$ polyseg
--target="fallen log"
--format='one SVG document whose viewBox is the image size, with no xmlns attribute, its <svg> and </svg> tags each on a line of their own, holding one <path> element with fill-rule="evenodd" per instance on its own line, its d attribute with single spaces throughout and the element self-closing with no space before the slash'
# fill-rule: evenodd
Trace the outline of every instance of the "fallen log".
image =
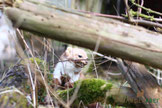
<svg viewBox="0 0 162 108">
<path fill-rule="evenodd" d="M 96 49 L 95 48 L 97 42 L 99 46 L 98 52 L 102 53 L 106 55 L 110 55 L 137 62 L 154 67 L 162 69 L 162 34 L 156 33 L 141 27 L 135 26 L 129 24 L 123 23 L 119 21 L 107 18 L 101 18 L 91 15 L 69 10 L 61 9 L 51 5 L 43 5 L 38 2 L 33 0 L 35 2 L 29 2 L 25 1 L 21 2 L 15 2 L 14 7 L 10 7 L 4 8 L 4 11 L 14 23 L 18 27 L 24 30 L 40 34 L 42 36 L 53 39 L 76 45 L 87 48 L 92 50 Z"/>
</svg>

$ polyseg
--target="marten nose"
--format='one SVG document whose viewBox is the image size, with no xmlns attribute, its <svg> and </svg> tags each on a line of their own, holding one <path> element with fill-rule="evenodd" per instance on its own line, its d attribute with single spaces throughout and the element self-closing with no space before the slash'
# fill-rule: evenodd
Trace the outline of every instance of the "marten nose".
<svg viewBox="0 0 162 108">
<path fill-rule="evenodd" d="M 87 65 L 88 61 L 84 60 L 81 62 L 85 65 Z"/>
</svg>

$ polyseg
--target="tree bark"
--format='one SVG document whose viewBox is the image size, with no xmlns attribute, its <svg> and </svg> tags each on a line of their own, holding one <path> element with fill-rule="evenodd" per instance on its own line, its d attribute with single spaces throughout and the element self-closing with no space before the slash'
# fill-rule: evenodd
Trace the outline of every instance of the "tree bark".
<svg viewBox="0 0 162 108">
<path fill-rule="evenodd" d="M 127 61 L 123 62 L 122 61 L 121 59 L 118 59 L 118 65 L 119 67 L 122 71 L 122 73 L 125 78 L 131 86 L 131 87 L 135 94 L 136 92 L 137 98 L 138 98 L 144 103 L 147 108 L 161 108 L 162 104 L 162 100 L 161 102 L 162 96 L 162 89 L 158 84 L 156 78 L 150 73 L 148 71 L 145 67 L 146 66 L 136 63 Z"/>
</svg>

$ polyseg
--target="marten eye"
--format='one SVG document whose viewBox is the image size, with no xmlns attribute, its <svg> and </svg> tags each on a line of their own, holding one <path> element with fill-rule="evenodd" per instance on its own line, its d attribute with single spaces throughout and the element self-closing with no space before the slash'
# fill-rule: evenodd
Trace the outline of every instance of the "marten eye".
<svg viewBox="0 0 162 108">
<path fill-rule="evenodd" d="M 82 58 L 82 55 L 78 55 L 79 58 Z"/>
</svg>

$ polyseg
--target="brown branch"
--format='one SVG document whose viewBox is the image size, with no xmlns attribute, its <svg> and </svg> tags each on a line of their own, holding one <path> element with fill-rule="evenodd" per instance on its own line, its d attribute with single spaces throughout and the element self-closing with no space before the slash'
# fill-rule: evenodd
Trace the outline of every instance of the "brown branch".
<svg viewBox="0 0 162 108">
<path fill-rule="evenodd" d="M 134 19 L 131 21 L 130 21 L 127 19 L 121 16 L 110 15 L 97 13 L 90 12 L 78 10 L 81 12 L 85 13 L 99 17 L 111 18 L 114 19 L 128 23 L 133 24 L 134 24 L 138 23 L 139 25 L 151 27 L 157 27 L 162 28 L 162 24 L 153 22 L 151 21 L 149 21 L 141 19 Z M 153 20 L 157 22 L 162 22 L 162 19 L 156 18 Z"/>
</svg>

